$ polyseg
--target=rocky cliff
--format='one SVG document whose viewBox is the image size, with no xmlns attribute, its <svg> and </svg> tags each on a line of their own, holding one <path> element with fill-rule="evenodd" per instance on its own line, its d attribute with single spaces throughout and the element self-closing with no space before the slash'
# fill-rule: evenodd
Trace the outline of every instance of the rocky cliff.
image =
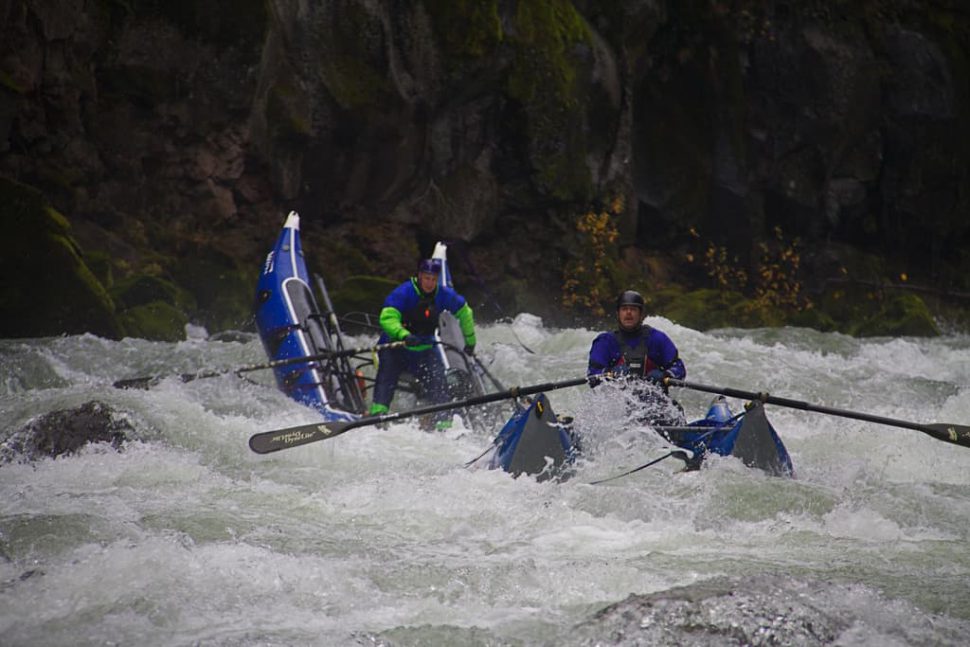
<svg viewBox="0 0 970 647">
<path fill-rule="evenodd" d="M 182 0 L 0 0 L 0 216 L 5 234 L 0 257 L 0 336 L 34 336 L 71 332 L 175 338 L 190 319 L 215 330 L 246 327 L 256 271 L 290 208 L 300 211 L 311 269 L 323 273 L 340 304 L 378 304 L 383 294 L 360 295 L 358 275 L 404 278 L 437 239 L 450 241 L 456 280 L 483 318 L 530 310 L 558 323 L 601 309 L 619 287 L 645 289 L 655 310 L 693 325 L 800 323 L 864 334 L 936 332 L 927 305 L 962 313 L 968 285 L 970 229 L 970 12 L 960 0 L 663 1 L 331 0 L 309 4 L 282 0 L 195 3 Z"/>
</svg>

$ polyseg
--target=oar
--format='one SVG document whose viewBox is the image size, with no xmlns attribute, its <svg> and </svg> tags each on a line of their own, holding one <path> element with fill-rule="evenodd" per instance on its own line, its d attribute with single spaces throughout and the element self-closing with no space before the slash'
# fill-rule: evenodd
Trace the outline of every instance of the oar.
<svg viewBox="0 0 970 647">
<path fill-rule="evenodd" d="M 635 473 L 660 462 L 670 457 L 681 455 L 685 457 L 684 461 L 688 458 L 687 454 L 691 454 L 690 450 L 681 449 L 673 450 L 664 455 L 638 467 L 616 475 L 603 479 L 588 483 L 591 485 L 600 484 L 610 481 Z"/>
<path fill-rule="evenodd" d="M 463 349 L 460 349 L 453 345 L 445 342 L 439 342 L 444 346 L 454 351 L 462 356 L 467 366 L 469 356 L 473 362 L 477 365 L 482 372 L 492 383 L 494 387 L 500 391 L 507 390 L 487 369 L 478 357 L 479 356 L 473 354 L 471 355 L 466 354 Z"/>
<path fill-rule="evenodd" d="M 469 357 L 477 365 L 482 372 L 491 382 L 497 390 L 502 391 L 507 390 L 487 369 L 478 357 L 474 354 L 470 355 L 466 354 L 463 349 L 461 349 L 452 344 L 443 341 L 436 342 L 462 356 L 463 361 L 465 362 L 466 368 L 470 368 L 468 361 Z"/>
<path fill-rule="evenodd" d="M 766 393 L 748 392 L 731 388 L 704 385 L 665 377 L 664 385 L 687 388 L 695 390 L 751 400 L 808 411 L 854 419 L 919 431 L 942 441 L 970 448 L 970 426 L 945 423 L 923 424 L 852 411 L 818 405 L 786 398 L 771 396 Z"/>
<path fill-rule="evenodd" d="M 201 371 L 196 373 L 183 374 L 177 375 L 182 382 L 188 382 L 198 379 L 221 376 L 230 373 L 242 373 L 316 361 L 329 360 L 342 357 L 348 357 L 358 354 L 394 348 L 399 348 L 405 345 L 402 341 L 369 347 L 331 351 L 313 355 L 271 361 L 263 363 L 216 370 Z M 167 376 L 147 376 L 118 380 L 112 384 L 117 388 L 139 388 L 146 389 L 164 379 Z"/>
<path fill-rule="evenodd" d="M 504 390 L 505 388 L 487 369 L 478 357 L 472 354 L 472 358 L 476 364 L 481 370 L 485 376 L 489 378 L 495 388 L 499 390 Z"/>
<path fill-rule="evenodd" d="M 514 387 L 502 392 L 483 395 L 460 401 L 436 404 L 398 412 L 365 417 L 350 421 L 334 421 L 308 424 L 255 434 L 249 438 L 249 447 L 256 453 L 264 454 L 331 438 L 356 428 L 390 422 L 430 413 L 462 408 L 559 389 L 586 384 L 587 378 L 583 377 L 557 382 L 546 383 L 524 387 Z"/>
<path fill-rule="evenodd" d="M 498 443 L 499 438 L 497 437 L 493 443 L 487 448 L 474 458 L 468 461 L 464 465 L 464 467 L 468 468 L 483 457 L 493 449 Z"/>
</svg>

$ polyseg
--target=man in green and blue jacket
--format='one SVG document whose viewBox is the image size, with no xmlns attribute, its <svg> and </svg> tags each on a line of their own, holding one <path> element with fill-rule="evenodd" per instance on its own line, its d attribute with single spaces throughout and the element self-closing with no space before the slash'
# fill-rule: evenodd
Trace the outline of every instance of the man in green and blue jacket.
<svg viewBox="0 0 970 647">
<path fill-rule="evenodd" d="M 465 298 L 449 287 L 437 284 L 442 262 L 436 259 L 424 259 L 419 264 L 417 274 L 394 289 L 385 300 L 378 320 L 383 331 L 378 344 L 404 341 L 407 347 L 382 350 L 379 354 L 379 362 L 370 415 L 376 415 L 388 412 L 401 373 L 407 371 L 417 379 L 428 399 L 434 404 L 446 402 L 448 397 L 442 361 L 433 343 L 440 313 L 446 310 L 455 314 L 465 341 L 464 352 L 469 355 L 474 353 L 476 341 L 473 313 Z M 446 429 L 448 420 L 439 415 L 437 427 Z"/>
</svg>

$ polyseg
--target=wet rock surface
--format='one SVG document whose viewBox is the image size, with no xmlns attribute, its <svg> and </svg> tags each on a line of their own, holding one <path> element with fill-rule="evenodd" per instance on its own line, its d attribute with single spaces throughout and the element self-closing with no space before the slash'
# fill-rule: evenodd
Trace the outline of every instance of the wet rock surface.
<svg viewBox="0 0 970 647">
<path fill-rule="evenodd" d="M 723 645 L 831 645 L 853 621 L 814 602 L 824 589 L 824 585 L 787 582 L 767 576 L 743 580 L 719 579 L 648 595 L 634 595 L 599 612 L 593 619 L 579 627 L 580 635 L 597 637 L 586 639 L 583 645 L 615 645 L 636 646 L 659 645 L 706 646 Z"/>
<path fill-rule="evenodd" d="M 0 445 L 0 463 L 25 462 L 71 455 L 90 443 L 105 443 L 115 450 L 120 450 L 134 428 L 123 416 L 104 403 L 92 400 L 78 407 L 51 412 L 32 420 Z"/>
</svg>

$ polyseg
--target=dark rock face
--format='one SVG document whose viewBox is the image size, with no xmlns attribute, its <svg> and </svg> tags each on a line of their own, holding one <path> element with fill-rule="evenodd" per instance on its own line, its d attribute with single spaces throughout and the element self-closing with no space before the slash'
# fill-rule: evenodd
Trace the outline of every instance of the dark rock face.
<svg viewBox="0 0 970 647">
<path fill-rule="evenodd" d="M 127 439 L 127 433 L 133 431 L 132 425 L 107 405 L 97 401 L 90 401 L 77 408 L 52 412 L 34 419 L 0 445 L 0 458 L 3 462 L 22 461 L 32 461 L 47 457 L 53 458 L 73 454 L 88 443 L 108 443 L 117 451 Z"/>
<path fill-rule="evenodd" d="M 69 220 L 81 259 L 112 271 L 97 272 L 102 284 L 141 275 L 176 283 L 192 298 L 152 306 L 170 320 L 165 337 L 179 332 L 171 308 L 217 329 L 241 321 L 252 297 L 253 276 L 288 210 L 300 211 L 311 270 L 323 272 L 334 291 L 355 274 L 402 280 L 437 239 L 461 243 L 455 281 L 478 303 L 500 301 L 487 315 L 524 310 L 561 320 L 564 269 L 590 246 L 578 229 L 578 216 L 612 203 L 619 237 L 607 251 L 615 270 L 599 278 L 617 289 L 644 277 L 637 251 L 661 255 L 673 282 L 691 283 L 690 269 L 680 266 L 694 231 L 751 266 L 759 245 L 778 227 L 806 242 L 805 268 L 820 275 L 812 257 L 832 240 L 887 256 L 886 272 L 907 272 L 925 283 L 969 290 L 970 142 L 970 18 L 951 0 L 933 0 L 914 9 L 907 0 L 790 3 L 624 2 L 586 3 L 566 0 L 384 3 L 344 0 L 304 3 L 259 2 L 0 2 L 0 174 L 36 188 Z M 103 325 L 99 335 L 150 334 L 141 312 L 121 313 L 120 321 Z M 185 275 L 186 260 L 207 260 L 206 279 Z"/>
</svg>

